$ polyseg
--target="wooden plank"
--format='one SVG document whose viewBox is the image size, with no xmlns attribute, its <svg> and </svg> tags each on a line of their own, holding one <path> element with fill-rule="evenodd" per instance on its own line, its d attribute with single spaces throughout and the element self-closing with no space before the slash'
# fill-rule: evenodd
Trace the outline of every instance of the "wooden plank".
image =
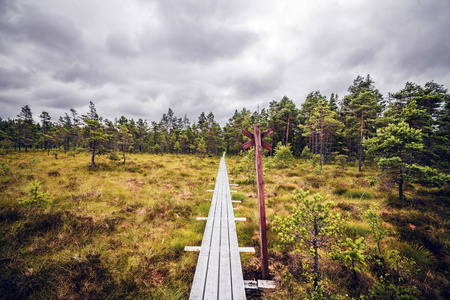
<svg viewBox="0 0 450 300">
<path fill-rule="evenodd" d="M 256 251 L 254 247 L 238 247 L 238 251 L 241 253 L 255 253 Z M 201 246 L 185 246 L 184 249 L 184 251 L 189 252 L 198 252 L 201 250 Z"/>
<path fill-rule="evenodd" d="M 228 224 L 229 230 L 230 256 L 231 274 L 232 278 L 233 294 L 233 299 L 246 299 L 241 262 L 238 245 L 235 221 L 234 213 L 232 209 L 229 209 L 229 220 Z M 232 208 L 231 193 L 226 193 L 226 201 L 229 208 Z M 228 183 L 228 176 L 226 171 L 225 173 Z M 228 190 L 230 189 L 229 185 L 225 186 Z M 226 170 L 226 165 L 224 169 Z"/>
<path fill-rule="evenodd" d="M 269 280 L 258 280 L 258 288 L 271 289 L 275 289 L 276 287 L 275 281 Z"/>
<path fill-rule="evenodd" d="M 229 214 L 228 211 L 229 207 L 227 205 L 226 200 L 226 196 L 227 190 L 225 184 L 227 184 L 224 174 L 222 174 L 221 179 L 222 188 L 223 188 L 221 200 L 222 211 L 221 218 L 221 234 L 220 257 L 220 262 L 219 285 L 219 294 L 221 299 L 232 299 L 231 269 L 230 262 L 229 232 L 229 227 L 228 218 Z M 224 167 L 222 164 L 222 168 Z"/>
<path fill-rule="evenodd" d="M 232 299 L 236 300 L 245 299 L 245 290 L 236 232 L 235 219 L 231 199 L 231 194 L 225 162 L 224 155 L 221 160 L 218 173 L 210 210 L 207 218 L 199 218 L 207 221 L 194 279 L 191 290 L 190 299 Z M 198 251 L 198 247 L 185 247 L 186 249 Z"/>
<path fill-rule="evenodd" d="M 237 217 L 233 219 L 236 221 L 246 221 L 246 218 L 244 217 Z M 208 217 L 197 217 L 196 220 L 208 220 Z"/>
<path fill-rule="evenodd" d="M 242 253 L 255 253 L 256 251 L 254 247 L 238 247 L 239 252 Z"/>
<path fill-rule="evenodd" d="M 220 256 L 220 225 L 221 208 L 222 210 L 220 195 L 222 189 L 221 185 L 216 184 L 216 187 L 214 192 L 214 196 L 217 200 L 217 207 L 213 216 L 212 217 L 214 222 L 213 225 L 213 234 L 211 238 L 211 246 L 209 251 L 209 255 L 208 272 L 205 282 L 205 289 L 203 299 L 218 299 L 218 284 L 219 278 Z M 220 169 L 219 171 L 219 177 L 220 175 Z"/>
<path fill-rule="evenodd" d="M 253 280 L 244 280 L 244 283 L 245 289 L 253 289 L 257 290 L 258 289 L 258 285 L 257 281 Z"/>
<path fill-rule="evenodd" d="M 197 252 L 198 250 L 198 252 L 201 250 L 201 246 L 185 246 L 184 249 L 184 251 L 189 252 Z"/>
</svg>

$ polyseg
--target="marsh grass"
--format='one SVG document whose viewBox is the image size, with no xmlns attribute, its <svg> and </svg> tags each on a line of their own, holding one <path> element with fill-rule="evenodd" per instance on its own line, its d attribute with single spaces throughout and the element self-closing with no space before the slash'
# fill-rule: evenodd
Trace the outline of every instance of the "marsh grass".
<svg viewBox="0 0 450 300">
<path fill-rule="evenodd" d="M 345 196 L 346 197 L 351 199 L 368 200 L 372 198 L 372 194 L 366 191 L 348 191 L 344 194 Z"/>
<path fill-rule="evenodd" d="M 184 245 L 200 246 L 206 221 L 197 221 L 196 217 L 208 215 L 212 194 L 205 191 L 214 187 L 220 157 L 130 154 L 126 164 L 116 163 L 105 156 L 98 156 L 98 169 L 90 169 L 90 154 L 81 152 L 75 156 L 58 153 L 58 160 L 42 151 L 24 153 L 12 153 L 0 157 L 0 162 L 8 165 L 8 172 L 3 172 L 0 179 L 0 293 L 3 297 L 20 299 L 29 298 L 118 299 L 122 298 L 151 299 L 188 299 L 199 253 L 183 252 Z M 394 232 L 383 243 L 383 248 L 397 251 L 432 273 L 423 285 L 422 298 L 426 298 L 428 290 L 436 290 L 434 294 L 444 293 L 445 285 L 437 283 L 447 282 L 450 247 L 448 209 L 448 186 L 441 189 L 409 189 L 419 201 L 399 204 L 391 190 L 380 189 L 380 185 L 370 185 L 366 177 L 377 176 L 379 171 L 367 167 L 367 171 L 359 173 L 356 166 L 346 166 L 344 171 L 339 165 L 325 165 L 321 174 L 314 174 L 314 166 L 299 160 L 288 169 L 269 168 L 265 172 L 266 213 L 269 248 L 270 274 L 277 282 L 278 288 L 250 296 L 254 298 L 273 299 L 296 297 L 309 290 L 308 259 L 284 252 L 279 245 L 277 234 L 271 230 L 274 216 L 285 216 L 291 213 L 294 207 L 291 195 L 298 187 L 330 196 L 334 209 L 343 215 L 343 236 L 355 238 L 363 236 L 368 244 L 367 249 L 376 249 L 370 227 L 360 215 L 372 204 L 379 204 L 383 225 Z M 257 254 L 241 254 L 243 271 L 250 279 L 261 278 L 259 258 L 259 219 L 256 186 L 247 180 L 248 173 L 240 167 L 242 157 L 227 157 L 226 161 L 231 183 L 241 183 L 231 197 L 243 203 L 233 203 L 235 217 L 247 217 L 247 222 L 236 222 L 239 246 L 256 248 Z M 378 278 L 378 271 L 368 270 L 357 289 L 345 268 L 330 260 L 325 250 L 322 256 L 324 266 L 323 280 L 327 293 L 337 295 L 344 299 L 346 294 L 355 295 L 367 292 Z M 42 190 L 50 193 L 53 202 L 46 208 L 26 208 L 19 206 L 18 198 L 25 198 L 27 185 L 36 180 L 41 182 Z M 409 282 L 423 278 L 413 273 L 404 282 Z M 29 169 L 32 158 L 40 162 Z M 374 270 L 378 264 L 369 260 Z"/>
<path fill-rule="evenodd" d="M 348 236 L 354 238 L 365 237 L 371 234 L 372 232 L 371 228 L 366 222 L 360 221 L 351 220 L 347 222 L 346 222 L 344 226 L 344 228 Z"/>
<path fill-rule="evenodd" d="M 201 244 L 204 225 L 193 218 L 193 214 L 208 213 L 210 203 L 204 201 L 206 189 L 210 183 L 214 183 L 219 161 L 217 157 L 200 159 L 189 156 L 176 156 L 130 155 L 125 165 L 117 164 L 103 156 L 99 156 L 97 169 L 93 170 L 89 167 L 89 154 L 80 153 L 76 157 L 58 154 L 58 160 L 44 152 L 18 153 L 6 158 L 10 167 L 8 174 L 1 179 L 0 220 L 2 237 L 0 243 L 2 273 L 0 277 L 2 282 L 13 282 L 6 287 L 3 283 L 0 293 L 7 298 L 54 298 L 56 294 L 64 298 L 117 298 L 126 297 L 164 299 L 182 299 L 187 297 L 196 263 L 196 255 L 182 251 L 185 245 Z M 25 196 L 27 185 L 35 180 L 40 181 L 42 188 L 52 196 L 53 202 L 46 208 L 24 208 L 19 206 L 18 199 Z M 40 161 L 30 169 L 27 162 L 32 159 Z M 179 269 L 187 269 L 183 276 L 179 275 Z"/>
<path fill-rule="evenodd" d="M 436 258 L 433 256 L 431 252 L 422 245 L 412 244 L 406 243 L 402 243 L 399 247 L 400 253 L 404 256 L 411 259 L 421 268 L 429 269 L 437 262 Z"/>
</svg>

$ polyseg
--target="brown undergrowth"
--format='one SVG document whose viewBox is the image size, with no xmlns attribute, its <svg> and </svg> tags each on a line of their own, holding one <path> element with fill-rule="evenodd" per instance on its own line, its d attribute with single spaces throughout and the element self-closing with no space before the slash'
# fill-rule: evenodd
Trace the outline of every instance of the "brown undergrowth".
<svg viewBox="0 0 450 300">
<path fill-rule="evenodd" d="M 5 299 L 57 298 L 70 299 L 119 299 L 123 298 L 148 299 L 184 299 L 188 297 L 199 254 L 183 251 L 184 246 L 200 246 L 205 223 L 194 219 L 199 216 L 208 216 L 211 194 L 205 191 L 213 188 L 219 164 L 219 157 L 131 154 L 124 165 L 111 161 L 105 156 L 98 156 L 98 169 L 90 169 L 89 155 L 81 153 L 74 157 L 60 153 L 57 160 L 43 152 L 31 152 L 25 153 L 13 153 L 0 157 L 10 168 L 10 173 L 0 176 L 0 296 Z M 355 166 L 348 166 L 343 170 L 340 166 L 325 165 L 319 174 L 311 163 L 298 160 L 287 169 L 265 168 L 266 209 L 269 249 L 269 270 L 272 279 L 276 281 L 277 289 L 247 294 L 251 299 L 297 299 L 311 295 L 311 258 L 292 251 L 284 251 L 273 228 L 274 216 L 289 216 L 296 207 L 290 195 L 298 188 L 330 196 L 334 210 L 343 216 L 342 237 L 364 237 L 366 244 L 364 252 L 367 264 L 363 272 L 355 275 L 342 263 L 332 259 L 326 247 L 321 253 L 322 297 L 340 299 L 359 299 L 362 295 L 370 299 L 383 287 L 389 296 L 405 293 L 420 299 L 448 299 L 449 281 L 448 273 L 450 258 L 449 188 L 425 189 L 410 185 L 406 187 L 407 201 L 398 202 L 387 182 L 372 180 L 380 174 L 379 170 L 365 167 L 360 174 Z M 226 161 L 231 183 L 240 183 L 232 197 L 242 203 L 234 203 L 236 217 L 247 217 L 247 222 L 236 223 L 239 246 L 256 248 L 257 254 L 241 254 L 244 277 L 248 280 L 260 279 L 258 207 L 255 185 L 241 165 L 241 157 L 227 157 Z M 49 192 L 53 201 L 45 207 L 21 207 L 17 199 L 27 197 L 27 184 L 38 180 L 44 192 Z M 361 215 L 373 204 L 377 205 L 386 235 L 378 252 L 371 227 Z M 30 170 L 29 163 L 33 159 L 38 161 Z M 388 285 L 395 282 L 393 289 Z"/>
</svg>

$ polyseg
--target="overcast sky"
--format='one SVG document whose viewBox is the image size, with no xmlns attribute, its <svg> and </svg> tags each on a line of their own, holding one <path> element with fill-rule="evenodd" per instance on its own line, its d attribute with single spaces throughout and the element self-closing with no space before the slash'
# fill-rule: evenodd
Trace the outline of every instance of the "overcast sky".
<svg viewBox="0 0 450 300">
<path fill-rule="evenodd" d="M 140 0 L 0 0 L 0 118 L 16 118 L 22 106 L 29 105 L 36 121 L 43 110 L 49 112 L 54 122 L 74 107 L 80 115 L 87 113 L 89 102 L 93 100 L 101 117 L 112 119 L 121 117 L 158 121 L 171 107 L 177 117 L 189 116 L 191 123 L 196 122 L 200 113 L 212 111 L 222 127 L 236 110 L 268 107 L 269 102 L 287 96 L 300 107 L 308 93 L 317 90 L 328 97 L 335 92 L 342 98 L 347 94 L 347 89 L 357 76 L 370 74 L 382 95 L 398 91 L 409 81 L 422 85 L 432 80 L 450 89 L 450 0 L 322 0 L 267 1 L 261 0 L 162 0 L 158 1 Z"/>
</svg>

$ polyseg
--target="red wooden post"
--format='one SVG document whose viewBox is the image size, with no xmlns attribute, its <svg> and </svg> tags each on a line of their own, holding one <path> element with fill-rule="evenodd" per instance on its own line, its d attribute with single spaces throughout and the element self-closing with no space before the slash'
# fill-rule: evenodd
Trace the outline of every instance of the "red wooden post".
<svg viewBox="0 0 450 300">
<path fill-rule="evenodd" d="M 248 142 L 243 145 L 243 148 L 246 149 L 254 145 L 255 147 L 255 159 L 256 173 L 257 189 L 259 209 L 260 240 L 261 256 L 261 264 L 263 281 L 269 279 L 268 264 L 268 256 L 267 243 L 266 226 L 265 205 L 264 188 L 263 177 L 262 154 L 262 150 L 261 146 L 269 150 L 271 149 L 271 146 L 261 140 L 273 132 L 271 129 L 268 130 L 262 134 L 260 132 L 260 124 L 254 124 L 254 131 L 253 135 L 245 129 L 241 130 L 244 134 L 252 139 Z"/>
</svg>

